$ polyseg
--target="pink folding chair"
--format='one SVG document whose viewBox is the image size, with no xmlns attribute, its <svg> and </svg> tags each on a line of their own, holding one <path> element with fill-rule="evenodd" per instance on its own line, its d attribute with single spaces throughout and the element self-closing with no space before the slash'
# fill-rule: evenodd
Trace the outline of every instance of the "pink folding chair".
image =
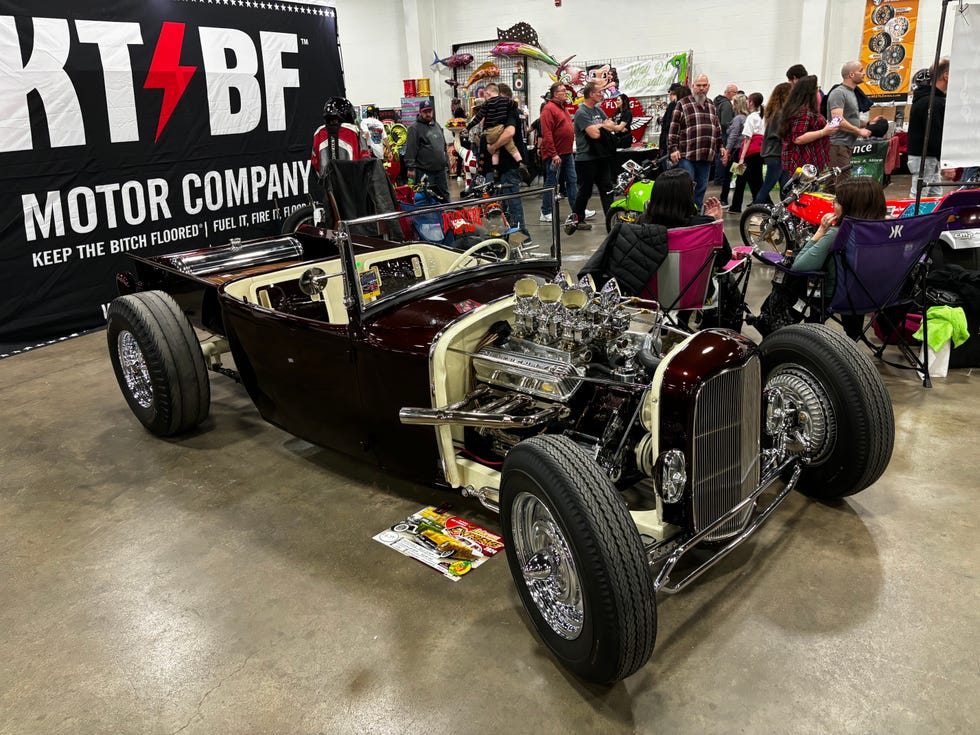
<svg viewBox="0 0 980 735">
<path fill-rule="evenodd" d="M 708 287 L 711 280 L 713 263 L 717 252 L 722 247 L 724 236 L 724 227 L 722 221 L 668 230 L 668 256 L 640 293 L 639 297 L 657 300 L 661 305 L 667 317 L 677 326 L 683 326 L 676 317 L 677 311 L 694 311 L 714 307 L 708 301 Z"/>
</svg>

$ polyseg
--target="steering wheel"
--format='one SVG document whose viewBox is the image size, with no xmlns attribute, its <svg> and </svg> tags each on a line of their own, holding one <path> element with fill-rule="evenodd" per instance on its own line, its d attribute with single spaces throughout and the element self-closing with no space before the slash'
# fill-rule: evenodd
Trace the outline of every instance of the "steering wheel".
<svg viewBox="0 0 980 735">
<path fill-rule="evenodd" d="M 461 269 L 474 255 L 478 251 L 488 246 L 496 246 L 498 245 L 503 247 L 503 256 L 500 260 L 506 260 L 510 255 L 510 246 L 507 241 L 499 238 L 491 238 L 477 243 L 469 248 L 459 255 L 447 269 L 445 273 L 451 273 Z"/>
</svg>

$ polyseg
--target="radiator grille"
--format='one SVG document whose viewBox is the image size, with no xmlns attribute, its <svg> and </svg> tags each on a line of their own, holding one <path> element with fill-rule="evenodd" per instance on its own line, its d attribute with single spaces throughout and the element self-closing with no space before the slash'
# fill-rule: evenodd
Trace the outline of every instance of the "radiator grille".
<svg viewBox="0 0 980 735">
<path fill-rule="evenodd" d="M 693 515 L 695 531 L 701 530 L 751 493 L 758 485 L 760 474 L 759 462 L 761 419 L 761 365 L 758 357 L 752 357 L 743 367 L 727 371 L 707 381 L 698 392 L 695 401 L 694 436 L 692 455 L 692 471 Z M 721 540 L 737 533 L 748 523 L 753 509 L 749 508 L 708 535 L 706 540 Z"/>
</svg>

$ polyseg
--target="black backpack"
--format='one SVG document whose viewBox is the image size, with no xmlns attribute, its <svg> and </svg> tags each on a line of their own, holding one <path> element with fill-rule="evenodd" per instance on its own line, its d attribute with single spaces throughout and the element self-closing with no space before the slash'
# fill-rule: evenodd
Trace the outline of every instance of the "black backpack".
<svg viewBox="0 0 980 735">
<path fill-rule="evenodd" d="M 927 298 L 931 304 L 958 306 L 963 308 L 966 316 L 970 335 L 966 342 L 952 351 L 949 364 L 949 368 L 974 367 L 980 366 L 980 271 L 965 269 L 953 263 L 943 267 L 930 271 L 927 280 Z"/>
</svg>

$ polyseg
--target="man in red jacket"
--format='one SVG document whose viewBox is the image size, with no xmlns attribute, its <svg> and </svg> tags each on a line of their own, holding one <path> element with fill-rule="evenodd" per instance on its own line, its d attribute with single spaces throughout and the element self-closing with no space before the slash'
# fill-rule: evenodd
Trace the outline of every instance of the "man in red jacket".
<svg viewBox="0 0 980 735">
<path fill-rule="evenodd" d="M 568 92 L 564 85 L 557 83 L 551 86 L 548 100 L 540 114 L 540 154 L 545 173 L 545 186 L 550 188 L 560 181 L 568 202 L 575 202 L 578 190 L 573 151 L 574 131 L 572 122 L 565 109 L 568 99 Z M 542 196 L 540 222 L 551 222 L 553 209 L 552 194 L 548 192 Z"/>
</svg>

